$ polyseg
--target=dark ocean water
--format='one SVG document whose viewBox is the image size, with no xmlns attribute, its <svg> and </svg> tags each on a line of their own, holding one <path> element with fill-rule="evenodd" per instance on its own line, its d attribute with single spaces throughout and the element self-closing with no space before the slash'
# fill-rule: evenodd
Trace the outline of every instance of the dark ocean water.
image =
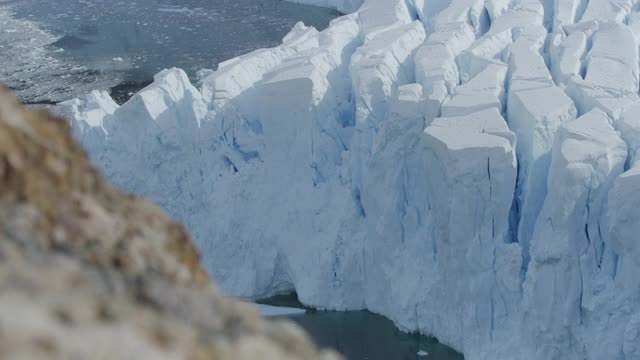
<svg viewBox="0 0 640 360">
<path fill-rule="evenodd" d="M 217 63 L 260 48 L 276 46 L 297 21 L 302 21 L 319 29 L 325 29 L 331 20 L 340 15 L 332 10 L 294 4 L 278 0 L 141 0 L 123 1 L 101 0 L 0 0 L 0 80 L 8 84 L 24 102 L 53 102 L 69 99 L 95 89 L 107 90 L 112 89 L 116 97 L 121 97 L 146 85 L 159 70 L 171 67 L 182 67 L 193 79 L 199 69 L 216 69 Z"/>
<path fill-rule="evenodd" d="M 400 331 L 391 321 L 382 316 L 366 311 L 348 311 L 344 312 L 330 311 L 318 311 L 309 308 L 304 315 L 299 315 L 288 317 L 306 330 L 319 346 L 335 349 L 348 360 L 464 360 L 463 356 L 449 347 L 438 342 L 435 338 L 417 334 L 411 334 Z M 286 295 L 258 301 L 266 305 L 293 307 L 303 307 L 294 295 Z M 418 355 L 419 350 L 427 354 Z"/>
</svg>

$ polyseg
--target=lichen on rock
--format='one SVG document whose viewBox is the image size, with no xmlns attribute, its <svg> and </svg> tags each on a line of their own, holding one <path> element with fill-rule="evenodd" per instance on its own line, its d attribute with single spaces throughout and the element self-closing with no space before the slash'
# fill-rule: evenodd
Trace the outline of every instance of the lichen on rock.
<svg viewBox="0 0 640 360">
<path fill-rule="evenodd" d="M 198 252 L 183 227 L 174 223 L 157 207 L 143 200 L 116 190 L 92 167 L 82 147 L 73 140 L 67 122 L 52 116 L 47 111 L 26 111 L 5 89 L 0 87 L 0 358 L 61 359 L 77 358 L 212 359 L 338 359 L 333 352 L 319 352 L 299 328 L 289 322 L 263 321 L 252 306 L 221 297 L 201 266 Z"/>
</svg>

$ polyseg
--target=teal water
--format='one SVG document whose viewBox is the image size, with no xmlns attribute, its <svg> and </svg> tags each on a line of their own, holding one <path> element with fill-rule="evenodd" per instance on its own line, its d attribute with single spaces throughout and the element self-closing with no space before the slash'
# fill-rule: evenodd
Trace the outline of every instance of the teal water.
<svg viewBox="0 0 640 360">
<path fill-rule="evenodd" d="M 367 311 L 348 311 L 344 312 L 330 311 L 318 311 L 310 309 L 303 315 L 292 316 L 288 318 L 303 327 L 320 347 L 331 348 L 342 354 L 348 360 L 414 360 L 418 359 L 433 360 L 464 360 L 463 356 L 451 348 L 438 342 L 435 338 L 417 334 L 410 334 L 400 331 L 391 321 L 384 317 Z M 259 301 L 259 303 L 276 306 L 303 307 L 294 295 L 285 295 Z M 427 356 L 420 356 L 416 354 L 421 350 L 427 352 Z"/>
</svg>

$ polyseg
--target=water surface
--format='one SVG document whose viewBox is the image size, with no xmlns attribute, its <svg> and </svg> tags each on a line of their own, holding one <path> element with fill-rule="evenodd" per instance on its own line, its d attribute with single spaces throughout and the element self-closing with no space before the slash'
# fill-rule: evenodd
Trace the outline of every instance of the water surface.
<svg viewBox="0 0 640 360">
<path fill-rule="evenodd" d="M 287 316 L 306 330 L 319 346 L 326 348 L 333 348 L 349 360 L 464 360 L 463 356 L 449 347 L 438 342 L 435 338 L 416 334 L 410 334 L 400 331 L 390 320 L 367 311 L 348 311 L 344 312 L 330 311 L 318 311 L 309 308 L 304 315 Z M 259 301 L 268 305 L 294 307 L 304 307 L 297 300 L 296 295 L 283 295 Z M 428 355 L 423 356 L 417 354 L 421 350 Z"/>
<path fill-rule="evenodd" d="M 340 14 L 332 10 L 295 4 L 278 0 L 141 0 L 123 1 L 101 0 L 0 0 L 0 81 L 6 82 L 26 102 L 52 102 L 69 99 L 94 89 L 112 89 L 119 98 L 147 84 L 158 71 L 171 67 L 184 68 L 192 79 L 201 68 L 215 69 L 218 63 L 259 48 L 276 46 L 296 22 L 300 21 L 320 29 L 326 28 L 331 20 Z"/>
</svg>

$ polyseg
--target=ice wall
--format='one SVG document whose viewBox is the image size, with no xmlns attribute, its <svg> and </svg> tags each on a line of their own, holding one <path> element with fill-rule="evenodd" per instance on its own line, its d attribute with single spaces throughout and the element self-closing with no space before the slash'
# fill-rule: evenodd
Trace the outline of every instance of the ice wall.
<svg viewBox="0 0 640 360">
<path fill-rule="evenodd" d="M 431 334 L 464 353 L 467 359 L 591 359 L 640 360 L 640 249 L 637 208 L 640 204 L 640 102 L 638 98 L 640 14 L 634 1 L 606 0 L 484 0 L 367 0 L 361 5 L 346 1 L 310 1 L 316 5 L 359 8 L 320 33 L 299 23 L 277 48 L 259 50 L 223 63 L 195 89 L 181 70 L 173 69 L 157 74 L 155 82 L 118 108 L 105 93 L 96 92 L 60 105 L 57 110 L 70 116 L 75 135 L 84 143 L 98 167 L 118 186 L 154 199 L 188 227 L 198 241 L 207 268 L 227 293 L 254 299 L 294 290 L 306 305 L 332 309 L 368 309 L 392 318 L 400 328 Z"/>
</svg>

